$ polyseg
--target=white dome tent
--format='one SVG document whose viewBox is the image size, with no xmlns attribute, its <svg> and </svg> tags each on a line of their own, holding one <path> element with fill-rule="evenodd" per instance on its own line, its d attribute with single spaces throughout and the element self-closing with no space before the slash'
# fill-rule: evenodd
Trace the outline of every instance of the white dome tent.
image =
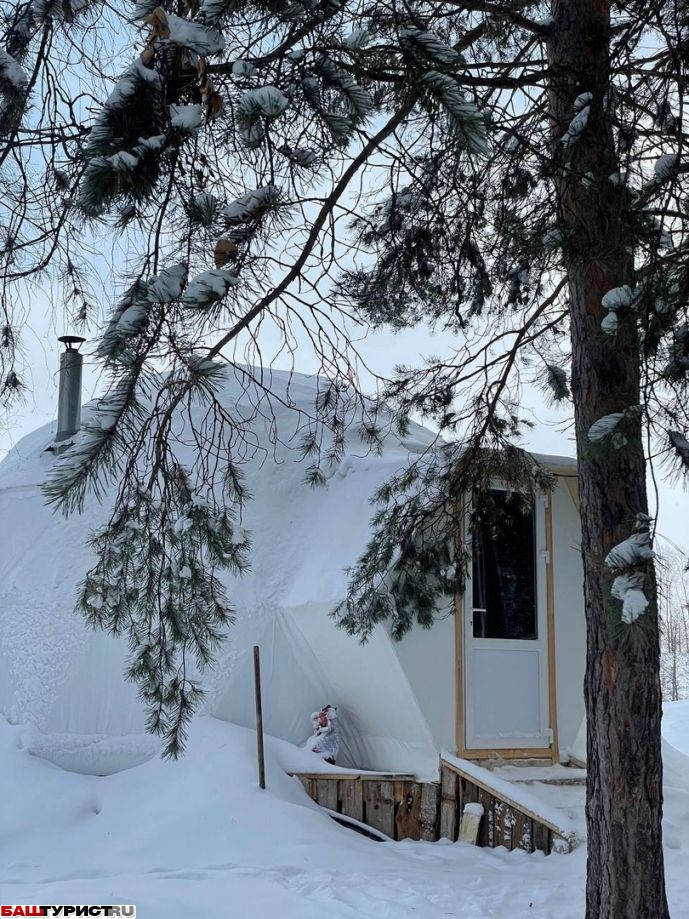
<svg viewBox="0 0 689 919">
<path fill-rule="evenodd" d="M 304 469 L 286 445 L 246 463 L 247 483 L 252 494 L 241 519 L 252 535 L 251 571 L 240 578 L 227 576 L 228 596 L 238 616 L 206 682 L 205 710 L 218 718 L 252 727 L 254 719 L 251 647 L 261 645 L 265 728 L 268 733 L 301 744 L 310 733 L 309 713 L 329 703 L 337 706 L 342 732 L 341 765 L 430 776 L 436 773 L 440 750 L 478 759 L 491 755 L 566 758 L 583 718 L 584 620 L 578 522 L 572 488 L 576 481 L 572 461 L 551 457 L 538 458 L 559 476 L 556 489 L 537 511 L 536 539 L 544 538 L 536 553 L 540 622 L 533 642 L 513 642 L 472 635 L 469 612 L 459 600 L 460 617 L 441 610 L 432 630 L 415 629 L 399 643 L 378 627 L 365 647 L 339 629 L 327 614 L 345 594 L 347 566 L 354 562 L 368 541 L 372 492 L 432 442 L 435 435 L 416 425 L 406 441 L 389 434 L 379 456 L 352 436 L 346 456 L 321 489 L 304 484 Z M 155 754 L 159 742 L 145 733 L 143 712 L 134 686 L 123 679 L 126 644 L 89 628 L 74 611 L 75 588 L 93 562 L 86 538 L 106 518 L 108 506 L 89 499 L 83 514 L 64 518 L 45 505 L 40 487 L 56 457 L 46 450 L 54 435 L 48 425 L 23 439 L 0 464 L 0 714 L 31 726 L 30 750 L 70 770 L 103 774 L 129 767 Z M 317 379 L 273 372 L 271 385 L 288 391 L 293 404 L 313 406 Z M 283 408 L 274 419 L 284 445 L 296 425 L 289 409 Z M 243 387 L 227 383 L 224 398 L 241 407 Z M 521 712 L 519 698 L 534 710 Z"/>
</svg>

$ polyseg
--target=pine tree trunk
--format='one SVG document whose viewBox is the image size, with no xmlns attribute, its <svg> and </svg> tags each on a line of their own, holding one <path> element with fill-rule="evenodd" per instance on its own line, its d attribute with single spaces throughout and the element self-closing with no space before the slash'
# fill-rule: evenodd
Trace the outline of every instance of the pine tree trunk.
<svg viewBox="0 0 689 919">
<path fill-rule="evenodd" d="M 578 448 L 587 631 L 587 665 L 585 687 L 587 722 L 587 818 L 588 834 L 587 919 L 664 919 L 669 916 L 665 892 L 661 832 L 662 798 L 660 663 L 654 572 L 649 571 L 645 592 L 651 603 L 647 612 L 632 626 L 621 623 L 621 603 L 610 596 L 611 575 L 603 562 L 608 550 L 631 534 L 636 514 L 648 512 L 641 424 L 634 426 L 623 449 L 592 447 L 586 436 L 590 425 L 600 417 L 640 403 L 640 362 L 637 332 L 632 318 L 622 319 L 616 336 L 601 332 L 602 297 L 609 289 L 633 282 L 633 265 L 623 189 L 608 180 L 619 170 L 611 125 L 604 106 L 609 87 L 610 4 L 605 0 L 554 0 L 554 27 L 549 44 L 551 75 L 551 111 L 561 227 L 567 235 L 564 252 L 569 282 L 573 370 L 572 383 Z M 578 139 L 568 146 L 558 141 L 574 116 L 573 102 L 582 93 L 592 93 L 589 122 Z"/>
</svg>

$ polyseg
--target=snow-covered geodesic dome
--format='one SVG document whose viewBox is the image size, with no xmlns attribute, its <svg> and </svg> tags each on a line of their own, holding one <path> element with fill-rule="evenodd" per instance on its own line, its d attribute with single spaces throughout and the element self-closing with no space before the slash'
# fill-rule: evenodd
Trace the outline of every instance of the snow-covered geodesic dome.
<svg viewBox="0 0 689 919">
<path fill-rule="evenodd" d="M 518 663 L 516 685 L 501 663 L 502 644 L 495 644 L 497 665 L 482 665 L 472 678 L 466 670 L 470 641 L 462 647 L 452 603 L 438 612 L 432 629 L 415 628 L 398 643 L 379 625 L 364 646 L 337 627 L 328 614 L 346 593 L 346 567 L 356 561 L 369 539 L 373 491 L 435 442 L 434 433 L 415 425 L 403 440 L 390 431 L 377 454 L 359 433 L 355 408 L 343 459 L 327 472 L 324 487 L 309 487 L 297 448 L 299 410 L 309 416 L 323 379 L 276 372 L 263 381 L 277 396 L 270 413 L 256 414 L 256 395 L 241 372 L 224 386 L 221 397 L 235 415 L 253 417 L 256 441 L 266 447 L 247 457 L 244 469 L 250 494 L 240 521 L 251 533 L 251 570 L 240 577 L 224 574 L 228 597 L 238 616 L 211 670 L 204 675 L 205 712 L 243 726 L 254 726 L 253 644 L 261 647 L 265 730 L 299 745 L 311 732 L 310 714 L 328 703 L 337 706 L 342 740 L 338 765 L 434 776 L 440 751 L 461 749 L 462 721 L 471 702 L 499 738 L 501 712 L 509 714 L 530 685 Z M 67 769 L 102 774 L 127 768 L 155 754 L 160 743 L 145 732 L 145 716 L 134 685 L 123 679 L 129 649 L 123 641 L 91 630 L 74 610 L 77 587 L 93 563 L 87 535 L 106 521 L 115 491 L 87 500 L 83 514 L 66 518 L 47 507 L 40 488 L 57 459 L 47 449 L 55 431 L 49 424 L 21 440 L 0 465 L 0 715 L 28 725 L 30 750 Z M 554 573 L 551 612 L 552 646 L 541 635 L 542 673 L 538 737 L 545 751 L 555 723 L 562 755 L 573 748 L 583 714 L 584 622 L 575 467 L 570 459 L 537 457 L 559 477 L 550 499 L 551 538 L 549 550 L 537 551 L 538 565 L 547 557 Z M 514 746 L 529 747 L 528 737 L 517 724 Z M 476 647 L 477 661 L 488 649 Z M 498 752 L 512 743 L 503 737 Z"/>
<path fill-rule="evenodd" d="M 438 747 L 386 633 L 379 628 L 365 647 L 336 628 L 328 614 L 346 590 L 345 567 L 354 562 L 368 540 L 372 491 L 433 441 L 433 435 L 416 425 L 405 442 L 390 434 L 380 455 L 373 454 L 352 429 L 343 461 L 333 470 L 324 487 L 313 489 L 304 482 L 304 468 L 291 441 L 297 426 L 295 408 L 311 414 L 320 382 L 315 377 L 273 372 L 270 387 L 280 396 L 270 416 L 256 422 L 257 441 L 270 446 L 247 461 L 245 470 L 251 495 L 241 522 L 252 533 L 251 570 L 240 578 L 226 575 L 227 594 L 238 615 L 213 669 L 205 675 L 205 709 L 220 718 L 244 725 L 254 724 L 252 645 L 261 647 L 266 731 L 299 744 L 311 733 L 309 714 L 328 702 L 337 705 L 343 730 L 341 764 L 425 772 L 435 769 Z M 94 560 L 87 543 L 89 532 L 105 522 L 112 499 L 88 499 L 83 514 L 66 518 L 46 506 L 40 487 L 56 460 L 46 449 L 53 440 L 54 426 L 48 425 L 23 438 L 0 464 L 0 712 L 13 721 L 31 725 L 31 750 L 66 768 L 102 774 L 130 766 L 156 753 L 158 741 L 144 732 L 144 713 L 134 686 L 123 679 L 127 650 L 125 642 L 90 629 L 74 610 L 77 586 Z M 241 374 L 225 387 L 223 397 L 233 410 L 252 414 L 255 402 Z"/>
</svg>

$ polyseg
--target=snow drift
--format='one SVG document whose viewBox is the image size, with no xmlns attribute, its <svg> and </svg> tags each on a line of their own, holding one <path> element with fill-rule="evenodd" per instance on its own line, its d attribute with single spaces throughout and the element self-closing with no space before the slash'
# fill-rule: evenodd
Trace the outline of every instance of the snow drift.
<svg viewBox="0 0 689 919">
<path fill-rule="evenodd" d="M 304 468 L 293 445 L 298 410 L 312 415 L 319 379 L 273 372 L 270 385 L 284 404 L 274 402 L 274 416 L 258 417 L 255 437 L 269 452 L 257 451 L 246 463 L 247 484 L 252 495 L 241 522 L 252 533 L 252 571 L 238 579 L 226 574 L 225 581 L 237 618 L 213 670 L 205 676 L 206 711 L 240 725 L 253 725 L 254 715 L 251 663 L 251 645 L 258 644 L 262 650 L 266 730 L 298 744 L 311 734 L 309 714 L 330 702 L 337 705 L 342 725 L 341 762 L 364 767 L 433 773 L 437 765 L 437 744 L 386 634 L 380 628 L 365 648 L 335 628 L 327 614 L 346 591 L 345 567 L 354 562 L 368 540 L 371 493 L 434 439 L 432 434 L 415 425 L 407 441 L 388 434 L 381 455 L 373 455 L 353 427 L 344 461 L 329 471 L 325 487 L 313 490 L 304 483 Z M 158 748 L 144 730 L 144 715 L 134 687 L 122 678 L 128 648 L 122 642 L 90 630 L 73 610 L 77 586 L 92 563 L 87 536 L 106 519 L 110 501 L 89 500 L 83 514 L 65 518 L 46 508 L 40 488 L 56 459 L 45 449 L 52 441 L 53 427 L 45 426 L 23 439 L 0 464 L 0 711 L 12 722 L 31 725 L 30 749 L 67 769 L 103 775 L 141 762 Z M 244 378 L 227 383 L 223 399 L 242 417 L 255 412 Z"/>
</svg>

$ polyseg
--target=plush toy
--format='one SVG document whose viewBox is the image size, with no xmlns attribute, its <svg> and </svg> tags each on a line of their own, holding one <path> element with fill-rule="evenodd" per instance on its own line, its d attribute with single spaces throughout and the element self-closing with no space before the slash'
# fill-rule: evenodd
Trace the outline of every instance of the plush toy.
<svg viewBox="0 0 689 919">
<path fill-rule="evenodd" d="M 322 756 L 327 763 L 335 765 L 340 743 L 336 708 L 330 705 L 326 705 L 318 712 L 312 713 L 311 717 L 314 733 L 308 745 L 312 751 Z"/>
</svg>

